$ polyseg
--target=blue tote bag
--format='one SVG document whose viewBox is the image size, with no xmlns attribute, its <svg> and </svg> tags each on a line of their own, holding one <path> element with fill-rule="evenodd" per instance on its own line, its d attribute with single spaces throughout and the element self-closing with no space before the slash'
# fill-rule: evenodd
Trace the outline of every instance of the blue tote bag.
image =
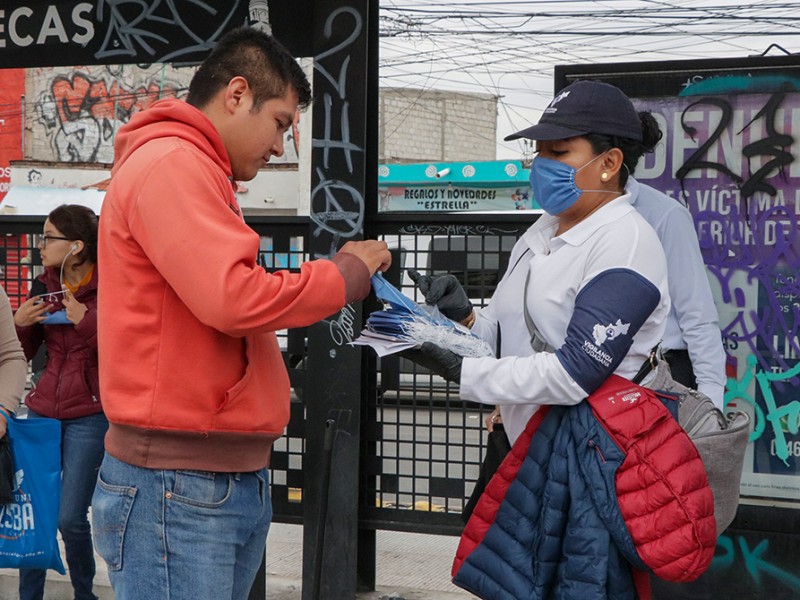
<svg viewBox="0 0 800 600">
<path fill-rule="evenodd" d="M 13 501 L 0 506 L 0 568 L 53 569 L 62 574 L 66 573 L 61 559 L 57 538 L 57 532 L 61 491 L 61 424 L 58 420 L 44 418 L 24 419 L 8 416 L 8 434 L 14 466 L 14 478 Z"/>
</svg>

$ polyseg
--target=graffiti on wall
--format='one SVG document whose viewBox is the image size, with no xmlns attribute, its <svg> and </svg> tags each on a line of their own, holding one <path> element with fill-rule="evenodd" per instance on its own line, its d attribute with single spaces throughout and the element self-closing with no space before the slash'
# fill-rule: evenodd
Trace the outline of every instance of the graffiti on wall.
<svg viewBox="0 0 800 600">
<path fill-rule="evenodd" d="M 363 32 L 362 16 L 356 9 L 345 7 L 337 9 L 330 14 L 325 24 L 325 35 L 329 39 L 333 36 L 335 26 L 345 27 L 346 37 L 340 42 L 315 56 L 314 69 L 322 76 L 315 79 L 315 84 L 323 88 L 316 93 L 321 100 L 314 110 L 322 111 L 324 124 L 321 135 L 315 134 L 312 144 L 314 156 L 314 186 L 311 192 L 311 219 L 317 226 L 315 236 L 325 235 L 330 244 L 326 252 L 317 254 L 315 258 L 329 256 L 335 253 L 342 239 L 353 238 L 362 232 L 364 217 L 364 200 L 362 192 L 342 177 L 336 177 L 337 171 L 341 170 L 351 178 L 357 174 L 355 160 L 362 164 L 364 148 L 351 140 L 351 122 L 355 123 L 355 112 L 351 106 L 352 101 L 348 96 L 348 83 L 352 83 L 349 72 L 351 57 L 351 47 Z"/>
<path fill-rule="evenodd" d="M 200 62 L 228 30 L 246 23 L 276 33 L 279 40 L 296 56 L 310 56 L 313 41 L 307 29 L 316 0 L 194 0 L 186 2 L 153 0 L 6 0 L 0 6 L 0 63 L 6 68 L 64 65 L 113 64 L 143 64 L 177 61 L 187 64 Z"/>
<path fill-rule="evenodd" d="M 209 0 L 190 2 L 145 2 L 134 0 L 100 0 L 93 2 L 78 0 L 62 0 L 58 3 L 45 0 L 25 0 L 25 2 L 6 2 L 0 12 L 4 27 L 0 27 L 0 52 L 4 65 L 17 67 L 33 65 L 168 62 L 175 60 L 196 61 L 204 56 L 227 30 L 244 22 L 248 14 L 248 4 L 241 0 Z"/>
<path fill-rule="evenodd" d="M 717 579 L 723 587 L 734 583 L 741 597 L 750 597 L 741 593 L 748 588 L 763 591 L 769 588 L 770 598 L 784 598 L 795 597 L 800 591 L 800 577 L 787 568 L 795 558 L 787 548 L 770 549 L 770 540 L 766 538 L 751 540 L 748 536 L 727 534 L 719 536 L 715 554 L 711 567 Z M 739 570 L 741 564 L 745 570 Z M 762 593 L 758 597 L 767 597 Z M 736 576 L 730 575 L 737 572 Z"/>
<path fill-rule="evenodd" d="M 364 169 L 364 148 L 351 138 L 351 127 L 354 132 L 364 125 L 358 121 L 364 114 L 357 102 L 357 94 L 354 98 L 347 92 L 358 72 L 350 66 L 359 39 L 364 33 L 363 14 L 353 7 L 341 7 L 333 9 L 326 19 L 323 31 L 325 38 L 332 45 L 314 56 L 314 69 L 320 75 L 314 79 L 316 88 L 315 95 L 318 99 L 314 110 L 321 113 L 322 126 L 315 126 L 312 144 L 313 168 L 310 204 L 310 217 L 316 227 L 313 233 L 319 242 L 313 258 L 326 258 L 334 255 L 342 242 L 361 235 L 365 216 L 364 196 L 358 184 Z M 347 305 L 331 325 L 331 337 L 338 346 L 351 342 L 356 335 L 352 324 L 356 318 L 353 309 Z"/>
<path fill-rule="evenodd" d="M 164 66 L 143 70 L 133 67 L 111 66 L 82 70 L 54 70 L 44 80 L 44 85 L 34 102 L 32 119 L 35 139 L 47 139 L 51 156 L 35 156 L 36 159 L 66 162 L 113 162 L 113 141 L 117 130 L 135 114 L 163 98 L 184 97 L 186 86 L 175 77 L 165 77 Z"/>
<path fill-rule="evenodd" d="M 800 491 L 800 395 L 796 391 L 800 382 L 800 241 L 800 95 L 793 83 L 773 79 L 759 86 L 749 77 L 747 94 L 723 77 L 714 81 L 713 89 L 704 81 L 701 94 L 690 84 L 677 96 L 638 101 L 638 108 L 651 110 L 666 135 L 656 152 L 636 171 L 636 176 L 684 203 L 692 213 L 719 314 L 727 361 L 726 408 L 749 411 L 754 425 L 743 478 L 742 493 L 769 497 L 796 498 Z"/>
</svg>

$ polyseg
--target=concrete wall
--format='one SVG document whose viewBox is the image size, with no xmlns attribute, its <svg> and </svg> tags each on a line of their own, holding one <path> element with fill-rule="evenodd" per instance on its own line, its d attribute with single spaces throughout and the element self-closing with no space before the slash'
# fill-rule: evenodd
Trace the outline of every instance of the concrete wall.
<svg viewBox="0 0 800 600">
<path fill-rule="evenodd" d="M 401 88 L 380 88 L 380 113 L 379 154 L 381 162 L 471 161 L 475 160 L 486 161 L 496 159 L 496 138 L 497 96 L 483 94 Z"/>
<path fill-rule="evenodd" d="M 185 96 L 194 68 L 176 69 L 168 65 L 151 65 L 143 68 L 135 65 L 30 68 L 26 75 L 24 159 L 40 161 L 83 162 L 113 163 L 113 142 L 116 131 L 136 113 L 146 108 L 160 98 Z"/>
</svg>

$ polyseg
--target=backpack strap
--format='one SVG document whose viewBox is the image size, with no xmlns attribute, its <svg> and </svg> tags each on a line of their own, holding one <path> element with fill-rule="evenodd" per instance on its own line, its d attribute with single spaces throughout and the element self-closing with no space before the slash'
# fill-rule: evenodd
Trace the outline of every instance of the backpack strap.
<svg viewBox="0 0 800 600">
<path fill-rule="evenodd" d="M 544 337 L 539 330 L 529 312 L 527 307 L 528 287 L 531 276 L 530 269 L 526 277 L 523 298 L 523 311 L 526 324 L 530 334 L 530 344 L 534 352 L 547 352 L 552 353 L 556 350 Z"/>
<path fill-rule="evenodd" d="M 528 269 L 524 287 L 523 298 L 523 313 L 526 325 L 530 335 L 530 344 L 534 352 L 555 352 L 556 349 L 544 338 L 534 321 L 527 308 L 528 288 L 531 276 L 530 269 Z M 510 270 L 509 274 L 515 269 L 526 255 L 532 251 L 528 247 L 523 254 L 518 258 L 516 262 Z"/>
<path fill-rule="evenodd" d="M 659 362 L 659 352 L 660 342 L 651 349 L 649 354 L 636 374 L 631 380 L 633 383 L 640 384 L 648 374 L 658 366 Z"/>
</svg>

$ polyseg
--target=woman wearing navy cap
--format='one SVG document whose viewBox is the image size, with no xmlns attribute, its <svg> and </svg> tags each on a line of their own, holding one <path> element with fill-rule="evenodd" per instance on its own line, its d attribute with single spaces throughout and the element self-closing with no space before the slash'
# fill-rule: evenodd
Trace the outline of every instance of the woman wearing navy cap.
<svg viewBox="0 0 800 600">
<path fill-rule="evenodd" d="M 494 347 L 500 329 L 500 358 L 458 358 L 461 398 L 500 406 L 505 429 L 512 445 L 539 406 L 549 404 L 577 404 L 600 385 L 612 372 L 631 379 L 663 335 L 670 306 L 665 255 L 655 232 L 633 208 L 624 187 L 642 154 L 653 149 L 661 135 L 650 113 L 638 115 L 629 99 L 616 87 L 596 81 L 579 81 L 565 88 L 553 99 L 538 123 L 505 139 L 535 138 L 537 154 L 531 165 L 531 182 L 534 198 L 546 213 L 522 236 L 511 253 L 509 267 L 488 306 L 473 314 L 465 292 L 452 280 L 446 293 L 434 300 L 447 317 L 450 305 L 459 304 L 458 319 L 469 326 Z M 522 299 L 544 342 L 557 350 L 553 352 L 534 352 L 522 310 Z M 429 288 L 438 289 L 453 276 L 445 275 L 438 278 L 420 277 L 420 289 L 431 303 Z M 595 335 L 595 326 L 601 327 L 605 335 Z"/>
<path fill-rule="evenodd" d="M 524 233 L 512 251 L 508 268 L 488 305 L 477 313 L 453 275 L 416 277 L 422 294 L 445 314 L 467 326 L 497 349 L 497 357 L 462 358 L 428 342 L 405 355 L 459 386 L 461 398 L 499 407 L 504 428 L 512 445 L 530 433 L 525 429 L 543 406 L 576 407 L 614 375 L 633 380 L 662 340 L 670 307 L 666 259 L 656 232 L 633 207 L 626 185 L 643 153 L 652 151 L 662 135 L 650 113 L 637 113 L 631 102 L 617 87 L 597 81 L 578 81 L 557 93 L 538 123 L 505 139 L 535 139 L 537 155 L 531 166 L 531 184 L 535 200 L 546 213 Z M 535 499 L 510 489 L 497 514 L 488 519 L 479 502 L 475 515 L 484 521 L 484 527 L 467 526 L 454 569 L 455 582 L 483 598 L 534 597 L 649 598 L 646 570 L 637 555 L 626 551 L 627 532 L 617 519 L 599 516 L 605 506 L 597 505 L 595 494 L 614 504 L 614 483 L 580 470 L 586 465 L 573 455 L 539 457 L 544 463 L 531 463 L 540 430 L 536 430 L 522 469 Z M 703 509 L 690 519 L 686 531 L 703 531 L 702 543 L 682 556 L 702 556 L 703 566 L 695 565 L 693 573 L 663 570 L 677 579 L 695 577 L 711 562 L 714 542 L 713 504 L 699 457 L 689 476 L 704 496 Z M 661 540 L 672 529 L 639 522 L 637 532 L 670 550 L 701 539 L 696 535 Z M 583 493 L 563 499 L 557 497 L 577 479 L 589 481 Z M 539 480 L 549 485 L 563 475 L 564 483 L 535 500 Z M 607 458 L 598 446 L 591 468 L 602 472 Z M 522 520 L 523 507 L 542 512 L 541 520 Z M 587 439 L 574 440 L 575 447 L 586 448 Z M 567 463 L 574 460 L 583 467 L 569 470 Z M 567 413 L 551 410 L 544 419 Z M 655 552 L 656 562 L 667 557 Z M 497 498 L 496 486 L 489 496 Z"/>
</svg>

